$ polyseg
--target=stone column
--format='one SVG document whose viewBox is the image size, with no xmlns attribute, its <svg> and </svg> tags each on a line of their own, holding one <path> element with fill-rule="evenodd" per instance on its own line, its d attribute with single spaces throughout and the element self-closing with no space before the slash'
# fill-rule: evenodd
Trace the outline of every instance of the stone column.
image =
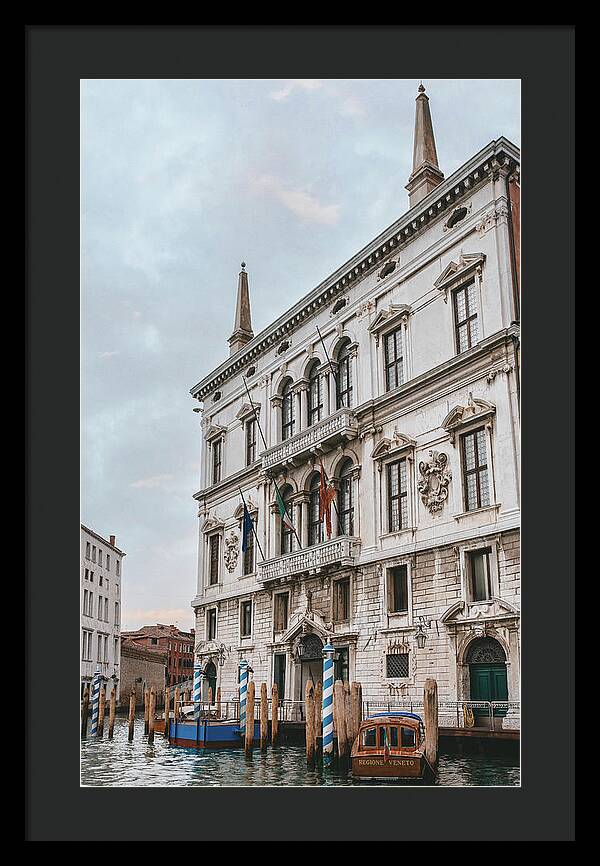
<svg viewBox="0 0 600 866">
<path fill-rule="evenodd" d="M 277 395 L 271 398 L 271 433 L 270 448 L 281 441 L 281 414 L 282 400 L 281 396 Z"/>
<path fill-rule="evenodd" d="M 299 401 L 300 410 L 298 414 L 299 424 L 298 430 L 305 430 L 308 426 L 308 387 L 303 379 L 299 387 L 299 393 L 300 403 Z"/>
</svg>

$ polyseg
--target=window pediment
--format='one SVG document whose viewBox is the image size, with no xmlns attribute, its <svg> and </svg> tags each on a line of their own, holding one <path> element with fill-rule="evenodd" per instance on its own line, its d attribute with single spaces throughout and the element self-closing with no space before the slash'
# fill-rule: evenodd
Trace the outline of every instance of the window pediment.
<svg viewBox="0 0 600 866">
<path fill-rule="evenodd" d="M 456 405 L 448 414 L 441 425 L 450 435 L 451 442 L 454 442 L 457 431 L 474 421 L 482 420 L 486 418 L 490 418 L 496 411 L 494 404 L 479 398 L 474 398 L 469 393 L 469 399 L 466 405 Z"/>
<path fill-rule="evenodd" d="M 225 525 L 223 521 L 215 515 L 216 516 L 209 516 L 204 522 L 202 526 L 202 532 L 207 533 L 223 529 Z"/>
<path fill-rule="evenodd" d="M 412 310 L 411 305 L 390 303 L 387 309 L 382 310 L 378 314 L 373 322 L 369 327 L 369 331 L 377 335 L 387 329 L 406 321 Z"/>
<path fill-rule="evenodd" d="M 433 282 L 433 287 L 444 293 L 444 299 L 447 301 L 448 292 L 451 287 L 468 277 L 474 272 L 481 269 L 486 259 L 485 253 L 461 253 L 457 262 L 451 261 L 446 267 L 439 277 Z"/>
<path fill-rule="evenodd" d="M 235 417 L 240 420 L 243 420 L 249 417 L 253 417 L 255 413 L 258 415 L 260 414 L 261 404 L 253 401 L 251 403 L 247 401 L 242 404 L 241 408 L 237 412 Z"/>
<path fill-rule="evenodd" d="M 214 440 L 220 437 L 225 435 L 227 428 L 223 426 L 217 425 L 210 425 L 205 433 L 205 439 L 209 442 Z"/>
<path fill-rule="evenodd" d="M 380 460 L 400 453 L 409 449 L 414 449 L 417 441 L 395 430 L 391 438 L 383 438 L 375 447 L 371 456 L 375 460 Z"/>
<path fill-rule="evenodd" d="M 244 504 L 240 503 L 234 512 L 233 517 L 237 520 L 242 520 L 244 513 Z M 258 507 L 254 503 L 250 497 L 248 497 L 247 502 L 248 512 L 252 515 L 258 513 Z"/>
</svg>

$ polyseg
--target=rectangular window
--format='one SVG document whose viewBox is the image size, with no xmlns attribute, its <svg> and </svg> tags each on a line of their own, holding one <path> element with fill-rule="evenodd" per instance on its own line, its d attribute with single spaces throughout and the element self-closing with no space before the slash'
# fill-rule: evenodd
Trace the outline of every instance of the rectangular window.
<svg viewBox="0 0 600 866">
<path fill-rule="evenodd" d="M 285 685 L 286 663 L 286 658 L 285 654 L 276 654 L 274 657 L 274 671 L 273 680 L 277 687 L 279 700 L 283 700 L 285 697 Z"/>
<path fill-rule="evenodd" d="M 105 597 L 104 602 L 104 621 L 107 622 L 109 621 L 109 599 Z"/>
<path fill-rule="evenodd" d="M 388 583 L 388 613 L 403 613 L 408 611 L 408 567 L 405 565 L 387 569 Z"/>
<path fill-rule="evenodd" d="M 334 659 L 334 677 L 336 681 L 340 680 L 345 683 L 349 682 L 349 652 L 348 647 L 344 647 L 340 648 L 336 648 Z"/>
<path fill-rule="evenodd" d="M 288 620 L 288 593 L 280 593 L 275 595 L 274 600 L 274 628 L 275 632 L 281 632 L 287 630 Z"/>
<path fill-rule="evenodd" d="M 216 608 L 212 608 L 207 611 L 207 640 L 215 640 L 217 631 L 217 612 Z"/>
<path fill-rule="evenodd" d="M 119 654 L 119 642 L 118 638 L 114 640 L 114 662 L 118 664 Z"/>
<path fill-rule="evenodd" d="M 248 536 L 247 543 L 247 547 L 243 554 L 243 574 L 248 575 L 254 573 L 254 544 L 255 540 L 254 535 L 254 531 L 251 531 Z"/>
<path fill-rule="evenodd" d="M 117 576 L 120 576 L 120 562 L 118 559 L 116 562 L 116 572 Z"/>
<path fill-rule="evenodd" d="M 252 633 L 252 600 L 241 602 L 240 625 L 240 629 L 241 637 L 250 637 Z"/>
<path fill-rule="evenodd" d="M 115 626 L 119 626 L 120 621 L 119 616 L 119 604 L 115 602 L 114 609 L 114 624 Z"/>
<path fill-rule="evenodd" d="M 88 598 L 88 590 L 84 589 L 83 604 L 83 614 L 87 616 Z"/>
<path fill-rule="evenodd" d="M 406 652 L 402 654 L 386 654 L 386 678 L 405 678 L 409 676 L 409 656 Z"/>
<path fill-rule="evenodd" d="M 103 639 L 103 661 L 106 662 L 108 661 L 108 637 L 106 634 Z"/>
<path fill-rule="evenodd" d="M 90 559 L 90 553 L 91 547 L 90 542 L 86 542 L 86 553 L 85 555 L 88 560 Z"/>
<path fill-rule="evenodd" d="M 400 328 L 389 334 L 385 335 L 384 340 L 385 370 L 386 391 L 389 391 L 404 383 L 402 339 L 402 329 Z"/>
<path fill-rule="evenodd" d="M 490 564 L 491 548 L 488 548 L 480 550 L 467 552 L 468 570 L 470 594 L 472 601 L 485 601 L 491 599 L 492 595 L 491 588 L 491 579 Z"/>
<path fill-rule="evenodd" d="M 362 734 L 362 746 L 367 748 L 376 747 L 376 728 L 372 727 L 364 730 Z"/>
<path fill-rule="evenodd" d="M 349 578 L 334 581 L 334 594 L 333 617 L 334 622 L 345 622 L 349 620 L 350 604 L 350 582 Z"/>
<path fill-rule="evenodd" d="M 209 584 L 214 585 L 218 583 L 219 577 L 219 557 L 220 539 L 219 535 L 212 535 L 209 540 L 210 554 Z"/>
<path fill-rule="evenodd" d="M 103 586 L 103 577 L 101 573 L 99 576 L 99 586 Z"/>
<path fill-rule="evenodd" d="M 478 341 L 478 331 L 476 297 L 475 283 L 474 280 L 467 285 L 455 290 L 453 294 L 454 300 L 456 347 L 457 354 L 463 352 L 471 348 Z"/>
<path fill-rule="evenodd" d="M 407 527 L 408 523 L 408 501 L 406 459 L 403 459 L 387 466 L 388 504 L 388 532 L 396 532 Z"/>
<path fill-rule="evenodd" d="M 246 465 L 250 465 L 254 463 L 256 459 L 256 420 L 253 418 L 246 422 L 245 430 L 246 432 Z"/>
<path fill-rule="evenodd" d="M 212 442 L 212 483 L 215 484 L 221 480 L 222 460 L 222 440 L 220 438 Z"/>
<path fill-rule="evenodd" d="M 96 560 L 96 547 L 94 546 L 92 546 L 92 560 L 95 564 Z"/>
<path fill-rule="evenodd" d="M 89 616 L 93 616 L 93 593 L 91 592 L 89 593 L 88 602 L 88 606 L 87 615 Z"/>
<path fill-rule="evenodd" d="M 98 634 L 97 639 L 97 662 L 102 662 L 102 635 Z"/>
<path fill-rule="evenodd" d="M 461 445 L 465 510 L 468 511 L 488 506 L 490 505 L 490 493 L 485 429 L 483 427 L 461 436 Z"/>
<path fill-rule="evenodd" d="M 102 620 L 103 601 L 103 597 L 99 595 L 98 599 L 97 612 L 97 618 L 98 620 Z"/>
<path fill-rule="evenodd" d="M 85 580 L 89 580 L 89 571 L 86 567 L 85 572 Z"/>
<path fill-rule="evenodd" d="M 100 548 L 99 547 L 98 554 L 98 563 L 101 568 L 103 564 L 103 550 Z"/>
<path fill-rule="evenodd" d="M 91 572 L 90 570 L 90 578 L 89 576 L 90 582 L 94 582 L 94 572 Z"/>
<path fill-rule="evenodd" d="M 111 555 L 107 554 L 106 561 L 106 568 L 109 572 L 110 570 L 110 556 Z"/>
</svg>

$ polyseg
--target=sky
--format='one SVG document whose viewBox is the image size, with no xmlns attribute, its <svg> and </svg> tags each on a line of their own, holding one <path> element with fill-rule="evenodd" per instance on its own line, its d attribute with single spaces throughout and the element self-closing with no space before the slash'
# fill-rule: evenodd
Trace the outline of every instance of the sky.
<svg viewBox="0 0 600 866">
<path fill-rule="evenodd" d="M 110 80 L 81 81 L 81 438 L 82 522 L 103 536 L 114 534 L 126 557 L 123 566 L 123 630 L 159 622 L 193 628 L 191 601 L 196 592 L 198 517 L 193 495 L 199 488 L 201 430 L 189 389 L 229 355 L 227 340 L 233 330 L 237 277 L 242 260 L 247 263 L 254 332 L 258 333 L 409 209 L 405 185 L 411 171 L 415 97 L 420 80 Z M 503 135 L 520 146 L 520 80 L 431 80 L 423 79 L 430 102 L 440 168 L 448 176 L 493 139 Z"/>
</svg>

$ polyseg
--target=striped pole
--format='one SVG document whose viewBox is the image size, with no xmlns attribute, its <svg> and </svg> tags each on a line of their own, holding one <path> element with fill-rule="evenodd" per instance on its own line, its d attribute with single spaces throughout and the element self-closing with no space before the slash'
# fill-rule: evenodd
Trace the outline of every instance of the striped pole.
<svg viewBox="0 0 600 866">
<path fill-rule="evenodd" d="M 99 668 L 97 668 L 93 676 L 92 683 L 92 707 L 91 730 L 91 736 L 97 736 L 98 730 L 99 708 L 101 681 L 101 672 Z"/>
<path fill-rule="evenodd" d="M 201 691 L 203 671 L 201 662 L 196 660 L 193 673 L 193 692 L 194 714 L 194 719 L 198 720 L 200 718 L 201 700 Z"/>
<path fill-rule="evenodd" d="M 322 703 L 322 737 L 323 763 L 324 767 L 330 767 L 333 762 L 333 701 L 334 679 L 334 647 L 328 642 L 323 648 L 323 680 Z"/>
<path fill-rule="evenodd" d="M 239 663 L 239 678 L 240 700 L 240 728 L 242 732 L 242 736 L 245 736 L 246 724 L 247 686 L 248 688 L 248 662 L 243 658 Z"/>
</svg>

